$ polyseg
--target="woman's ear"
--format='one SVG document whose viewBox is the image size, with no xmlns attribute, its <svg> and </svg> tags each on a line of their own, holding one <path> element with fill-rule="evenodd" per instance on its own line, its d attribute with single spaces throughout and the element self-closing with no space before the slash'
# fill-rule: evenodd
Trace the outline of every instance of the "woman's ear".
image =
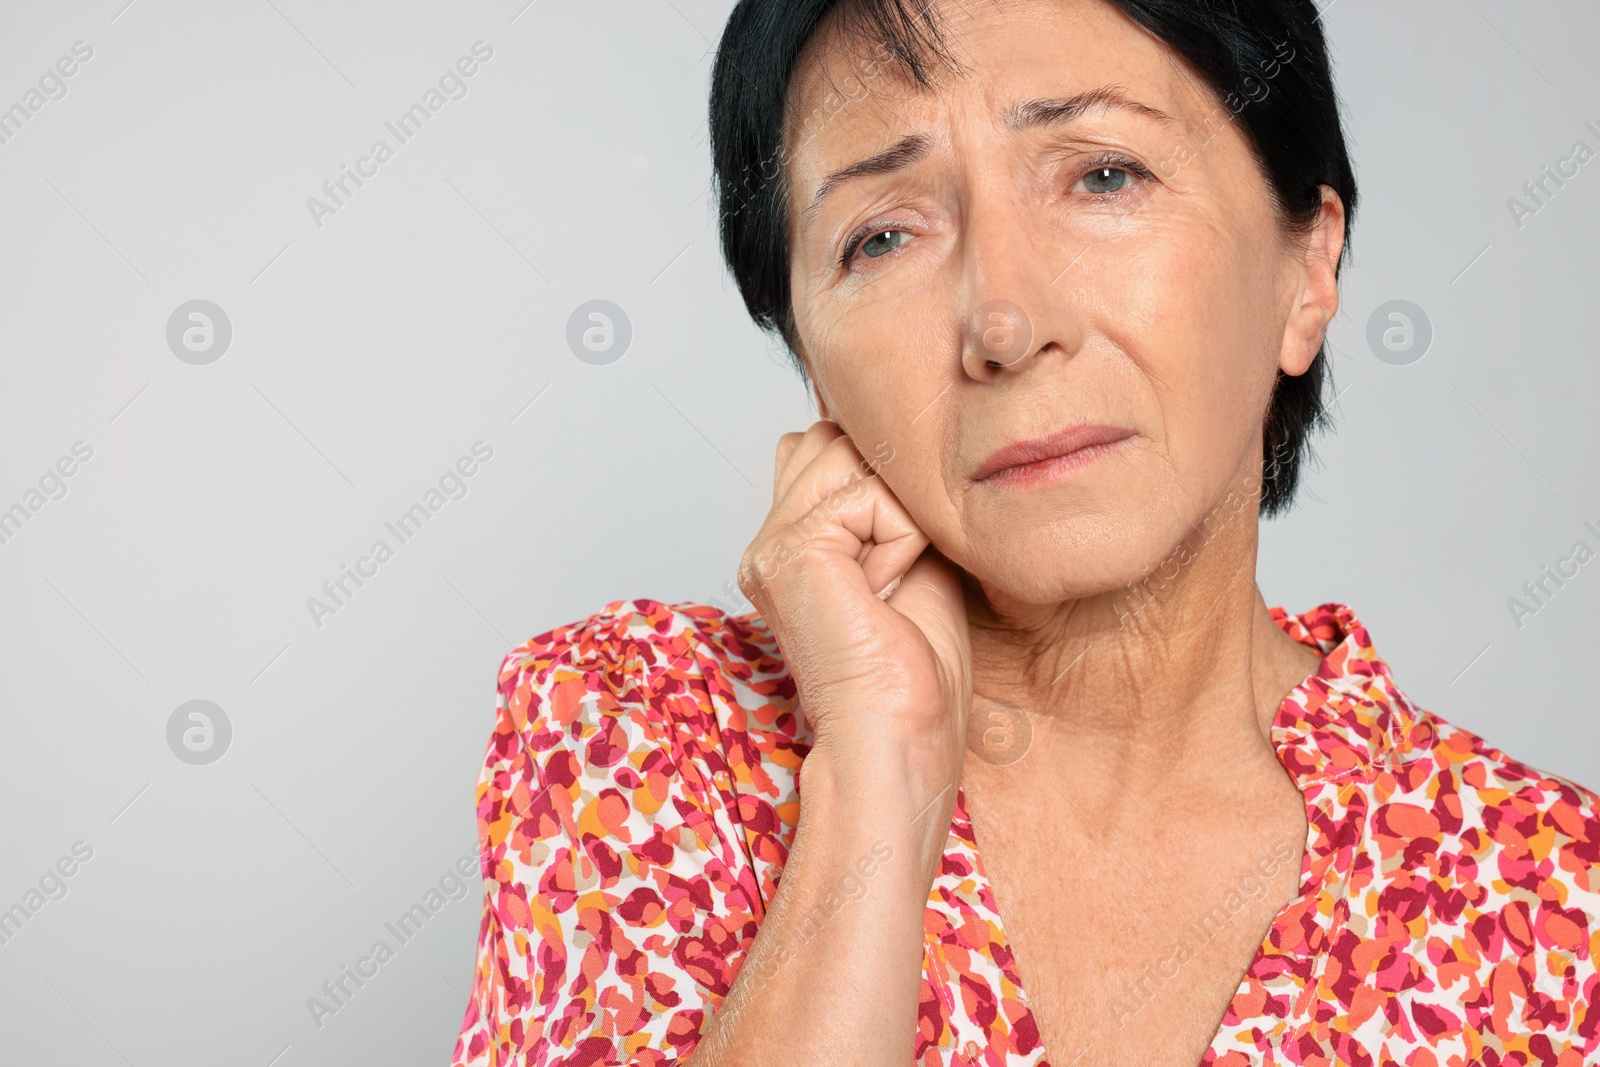
<svg viewBox="0 0 1600 1067">
<path fill-rule="evenodd" d="M 819 419 L 832 421 L 826 400 L 823 396 L 812 366 L 805 352 L 803 347 L 797 347 L 796 353 L 802 364 L 808 386 L 819 413 Z"/>
<path fill-rule="evenodd" d="M 1337 312 L 1339 304 L 1337 272 L 1343 246 L 1345 214 L 1343 204 L 1331 187 L 1323 185 L 1321 213 L 1302 250 L 1303 258 L 1296 272 L 1300 279 L 1298 302 L 1291 308 L 1279 357 L 1279 367 L 1284 373 L 1295 376 L 1305 373 L 1324 343 L 1327 327 Z"/>
</svg>

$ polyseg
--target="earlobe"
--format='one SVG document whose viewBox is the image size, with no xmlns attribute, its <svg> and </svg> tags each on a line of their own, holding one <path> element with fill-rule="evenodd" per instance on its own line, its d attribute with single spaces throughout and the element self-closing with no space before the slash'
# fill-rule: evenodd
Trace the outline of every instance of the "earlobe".
<svg viewBox="0 0 1600 1067">
<path fill-rule="evenodd" d="M 811 390 L 811 398 L 816 404 L 816 413 L 819 419 L 826 419 L 830 422 L 834 421 L 834 417 L 827 413 L 827 397 L 822 396 L 822 388 L 816 380 L 816 374 L 811 373 L 811 366 L 802 355 L 800 359 L 805 367 L 805 378 L 806 384 Z"/>
<path fill-rule="evenodd" d="M 825 420 L 830 418 L 826 399 L 823 396 L 819 385 L 807 367 L 807 375 L 806 384 L 816 407 L 820 418 Z"/>
<path fill-rule="evenodd" d="M 793 350 L 799 360 L 804 373 L 804 380 L 816 406 L 819 420 L 836 422 L 847 435 L 848 431 L 838 421 L 836 415 L 831 412 L 817 376 L 803 345 L 796 345 Z"/>
<path fill-rule="evenodd" d="M 829 413 L 827 402 L 823 395 L 809 360 L 802 347 L 797 353 L 805 373 L 806 383 L 812 395 L 821 420 L 833 421 Z"/>
</svg>

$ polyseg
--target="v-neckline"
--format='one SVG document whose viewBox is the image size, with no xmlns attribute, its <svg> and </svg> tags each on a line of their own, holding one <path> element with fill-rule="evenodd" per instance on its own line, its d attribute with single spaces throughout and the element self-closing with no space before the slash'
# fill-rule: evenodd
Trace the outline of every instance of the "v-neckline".
<svg viewBox="0 0 1600 1067">
<path fill-rule="evenodd" d="M 1299 720 L 1299 713 L 1317 683 L 1340 674 L 1330 662 L 1331 649 L 1323 654 L 1316 668 L 1282 700 L 1271 724 L 1271 740 L 1275 755 L 1303 797 L 1307 824 L 1299 880 L 1299 893 L 1274 915 L 1272 922 L 1236 986 L 1198 1065 L 1210 1064 L 1222 1050 L 1217 1046 L 1227 1035 L 1230 1016 L 1243 1021 L 1260 1015 L 1249 1003 L 1253 979 L 1265 981 L 1275 960 L 1287 960 L 1308 980 L 1315 957 L 1306 942 L 1303 920 L 1309 909 L 1313 914 L 1334 866 L 1321 846 L 1327 813 L 1318 811 L 1324 806 L 1318 784 L 1285 763 L 1283 739 Z M 1008 960 L 1020 1015 L 1010 1022 L 1005 1057 L 1033 1054 L 1016 1050 L 1016 1034 L 1031 1033 L 1037 1042 L 1038 1059 L 1028 1061 L 1030 1067 L 1057 1067 L 1049 1058 L 1028 994 L 1018 959 L 1006 933 L 993 884 L 988 874 L 966 802 L 965 787 L 958 784 L 949 832 L 970 853 L 972 888 L 963 892 L 963 863 L 952 864 L 949 839 L 929 900 L 942 890 L 976 908 L 992 923 L 990 955 L 1003 970 Z M 931 949 L 936 955 L 937 974 L 945 988 L 950 984 L 945 938 L 930 937 Z M 1058 1066 L 1071 1067 L 1082 1054 L 1082 1049 Z M 938 991 L 947 1012 L 952 1007 L 943 988 Z"/>
</svg>

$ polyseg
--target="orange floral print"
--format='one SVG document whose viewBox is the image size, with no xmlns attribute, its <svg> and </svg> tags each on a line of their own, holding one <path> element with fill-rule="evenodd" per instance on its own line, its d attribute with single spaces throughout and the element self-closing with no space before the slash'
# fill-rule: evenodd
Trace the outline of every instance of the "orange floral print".
<svg viewBox="0 0 1600 1067">
<path fill-rule="evenodd" d="M 757 615 L 732 616 L 703 604 L 617 600 L 590 617 L 534 637 L 506 656 L 499 674 L 497 720 L 476 794 L 485 900 L 473 990 L 454 1053 L 454 1067 L 665 1067 L 685 1060 L 738 974 L 776 888 L 798 820 L 802 760 L 811 747 L 777 643 Z M 1285 698 L 1272 725 L 1272 745 L 1306 800 L 1309 824 L 1299 897 L 1279 912 L 1226 1011 L 1201 1067 L 1259 1064 L 1376 1067 L 1580 1067 L 1600 1062 L 1600 797 L 1571 781 L 1527 766 L 1406 699 L 1348 606 L 1328 603 L 1296 617 L 1274 607 L 1275 623 L 1324 657 L 1317 671 Z M 975 842 L 963 791 L 958 791 L 946 852 L 924 911 L 927 936 L 916 1058 L 918 1066 L 1049 1067 Z"/>
</svg>

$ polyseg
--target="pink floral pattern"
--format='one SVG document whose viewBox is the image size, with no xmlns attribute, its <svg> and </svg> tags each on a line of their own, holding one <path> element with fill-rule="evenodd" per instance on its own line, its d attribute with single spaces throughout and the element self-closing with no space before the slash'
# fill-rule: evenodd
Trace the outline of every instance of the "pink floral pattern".
<svg viewBox="0 0 1600 1067">
<path fill-rule="evenodd" d="M 685 1060 L 739 972 L 777 885 L 799 815 L 799 771 L 810 744 L 778 646 L 758 615 L 731 616 L 703 604 L 616 600 L 594 615 L 530 639 L 503 660 L 496 721 L 476 796 L 486 896 L 474 985 L 454 1054 L 455 1067 L 662 1067 Z M 1280 628 L 1325 656 L 1318 670 L 1284 700 L 1271 729 L 1275 750 L 1306 798 L 1310 823 L 1299 898 L 1280 912 L 1244 976 L 1201 1063 L 1379 1067 L 1580 1067 L 1600 1060 L 1600 797 L 1571 781 L 1527 766 L 1407 700 L 1349 607 L 1330 603 L 1298 616 L 1272 609 Z M 917 1064 L 1049 1067 L 976 847 L 963 793 L 958 791 L 947 849 L 924 914 L 927 934 Z"/>
</svg>

